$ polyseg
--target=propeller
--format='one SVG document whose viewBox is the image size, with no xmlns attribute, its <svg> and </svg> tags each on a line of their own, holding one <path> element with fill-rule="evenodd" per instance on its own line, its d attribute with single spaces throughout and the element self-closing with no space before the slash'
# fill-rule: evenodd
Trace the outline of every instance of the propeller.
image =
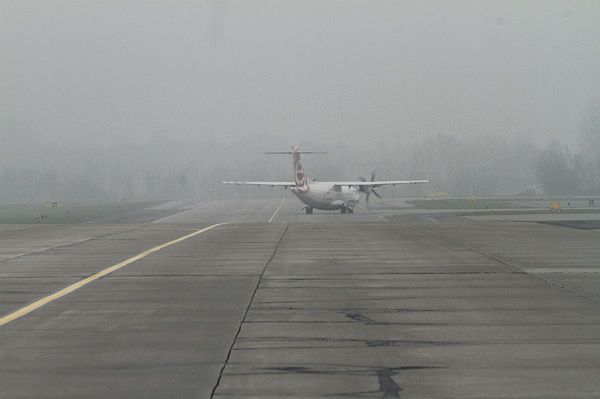
<svg viewBox="0 0 600 399">
<path fill-rule="evenodd" d="M 380 194 L 373 189 L 377 186 L 371 185 L 360 185 L 359 187 L 359 191 L 364 192 L 366 195 L 366 200 L 367 206 L 369 203 L 369 198 L 371 193 L 375 195 L 378 198 L 382 198 Z M 372 172 L 370 178 L 370 182 L 376 181 L 375 180 L 375 172 Z M 360 180 L 367 183 L 367 179 L 361 175 Z"/>
</svg>

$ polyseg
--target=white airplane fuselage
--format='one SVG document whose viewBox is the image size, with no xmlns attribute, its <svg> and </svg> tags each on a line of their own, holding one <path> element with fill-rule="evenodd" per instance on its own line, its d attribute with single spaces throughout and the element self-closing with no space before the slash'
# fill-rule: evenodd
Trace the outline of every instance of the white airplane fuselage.
<svg viewBox="0 0 600 399">
<path fill-rule="evenodd" d="M 305 190 L 298 187 L 291 187 L 291 190 L 301 202 L 311 208 L 326 210 L 338 210 L 343 208 L 352 209 L 360 200 L 359 191 L 353 187 L 344 187 L 336 186 L 335 183 L 321 182 L 314 182 L 305 185 Z"/>
<path fill-rule="evenodd" d="M 369 181 L 363 178 L 359 180 L 330 182 L 310 180 L 305 172 L 300 155 L 305 154 L 314 154 L 319 152 L 303 152 L 295 145 L 291 151 L 281 152 L 270 152 L 266 154 L 292 154 L 294 181 L 222 181 L 226 184 L 268 186 L 274 187 L 279 186 L 290 189 L 299 200 L 306 205 L 305 210 L 307 214 L 313 214 L 313 209 L 328 210 L 339 210 L 343 213 L 354 213 L 354 207 L 360 202 L 360 192 L 366 193 L 367 204 L 370 193 L 380 197 L 375 188 L 386 185 L 407 184 L 428 183 L 430 180 L 396 180 L 378 181 L 374 179 L 374 172 Z"/>
</svg>

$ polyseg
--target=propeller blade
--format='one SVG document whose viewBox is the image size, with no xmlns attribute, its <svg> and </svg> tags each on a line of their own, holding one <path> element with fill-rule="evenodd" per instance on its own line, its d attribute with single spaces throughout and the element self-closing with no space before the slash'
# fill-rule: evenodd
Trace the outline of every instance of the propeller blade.
<svg viewBox="0 0 600 399">
<path fill-rule="evenodd" d="M 370 193 L 367 193 L 366 196 L 366 202 L 367 206 L 369 205 L 369 201 Z"/>
<path fill-rule="evenodd" d="M 368 191 L 368 186 L 363 185 L 359 185 L 359 191 L 367 193 Z M 367 182 L 366 178 L 362 176 L 360 176 L 359 179 L 364 182 Z"/>
<path fill-rule="evenodd" d="M 378 198 L 382 198 L 381 195 L 376 192 L 373 188 L 371 188 L 371 192 Z"/>
<path fill-rule="evenodd" d="M 375 180 L 375 173 L 374 170 L 371 174 L 371 180 L 370 180 L 371 182 Z"/>
</svg>

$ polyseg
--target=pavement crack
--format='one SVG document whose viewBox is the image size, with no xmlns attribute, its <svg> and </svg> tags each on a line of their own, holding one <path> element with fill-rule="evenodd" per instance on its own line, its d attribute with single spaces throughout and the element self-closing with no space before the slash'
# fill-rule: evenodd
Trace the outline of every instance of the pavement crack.
<svg viewBox="0 0 600 399">
<path fill-rule="evenodd" d="M 345 316 L 355 322 L 361 322 L 365 324 L 386 324 L 384 323 L 380 323 L 375 321 L 364 315 L 360 312 L 355 310 L 350 310 L 345 312 Z"/>
<path fill-rule="evenodd" d="M 403 390 L 395 382 L 391 377 L 399 373 L 398 371 L 388 368 L 377 370 L 377 376 L 379 384 L 379 389 L 383 394 L 383 398 L 400 398 L 399 392 Z"/>
<path fill-rule="evenodd" d="M 98 239 L 100 239 L 119 234 L 132 231 L 140 228 L 136 226 L 132 228 L 125 228 L 122 230 L 111 232 L 90 237 L 78 241 L 55 245 L 50 247 L 40 249 L 21 254 L 8 258 L 0 260 L 0 263 L 7 263 L 27 256 L 34 255 L 40 255 L 52 250 L 72 247 L 81 244 Z"/>
<path fill-rule="evenodd" d="M 262 281 L 267 268 L 270 265 L 279 249 L 289 228 L 289 223 L 286 223 L 285 227 L 271 255 L 265 264 L 259 276 L 255 287 L 239 325 L 236 333 L 228 351 L 226 358 L 220 370 L 216 383 L 211 392 L 210 397 L 211 399 L 214 397 L 215 393 L 219 386 L 225 369 L 230 359 L 233 349 L 241 331 L 241 329 L 246 320 L 248 314 L 254 299 Z"/>
<path fill-rule="evenodd" d="M 543 281 L 550 285 L 575 295 L 593 302 L 600 305 L 600 300 L 595 298 L 578 292 L 541 275 L 527 272 L 524 267 L 518 265 L 499 256 L 491 254 L 487 252 L 455 240 L 453 240 L 444 236 L 433 234 L 410 226 L 406 226 L 408 229 L 421 234 L 427 236 L 455 245 L 483 256 L 489 259 L 514 269 L 517 273 L 528 275 Z"/>
</svg>

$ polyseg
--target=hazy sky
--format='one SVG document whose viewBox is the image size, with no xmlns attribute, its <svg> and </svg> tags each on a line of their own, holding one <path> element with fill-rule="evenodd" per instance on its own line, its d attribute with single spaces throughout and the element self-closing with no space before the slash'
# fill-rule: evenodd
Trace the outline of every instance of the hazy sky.
<svg viewBox="0 0 600 399">
<path fill-rule="evenodd" d="M 265 133 L 286 136 L 292 143 L 304 140 L 358 143 L 369 140 L 413 141 L 425 135 L 443 133 L 459 135 L 492 134 L 520 134 L 542 143 L 554 137 L 573 145 L 592 102 L 600 99 L 600 1 L 278 1 L 0 1 L 0 110 L 2 119 L 24 123 L 36 132 L 58 139 L 101 140 L 122 135 L 134 139 L 164 131 L 175 137 L 225 137 L 231 139 Z"/>
</svg>

